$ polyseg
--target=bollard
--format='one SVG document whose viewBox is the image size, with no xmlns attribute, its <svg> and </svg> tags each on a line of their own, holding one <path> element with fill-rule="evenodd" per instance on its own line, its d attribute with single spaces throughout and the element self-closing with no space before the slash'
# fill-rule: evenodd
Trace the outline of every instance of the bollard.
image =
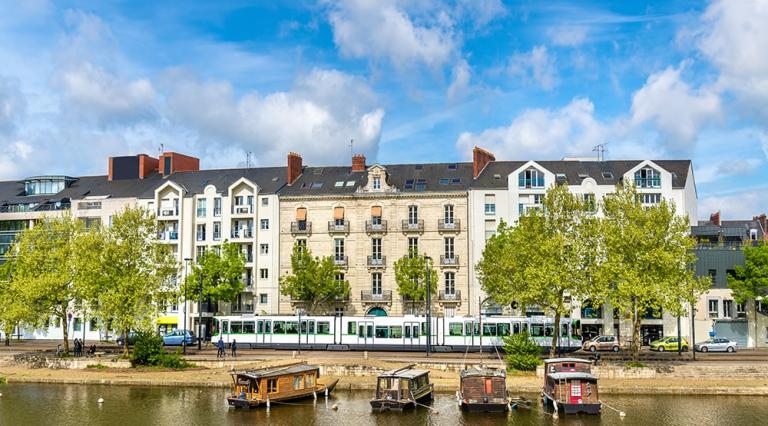
<svg viewBox="0 0 768 426">
<path fill-rule="evenodd" d="M 368 351 L 364 351 L 364 359 L 367 360 L 368 360 Z"/>
<path fill-rule="evenodd" d="M 297 355 L 297 352 L 296 351 L 292 351 L 292 358 L 295 359 Z"/>
</svg>

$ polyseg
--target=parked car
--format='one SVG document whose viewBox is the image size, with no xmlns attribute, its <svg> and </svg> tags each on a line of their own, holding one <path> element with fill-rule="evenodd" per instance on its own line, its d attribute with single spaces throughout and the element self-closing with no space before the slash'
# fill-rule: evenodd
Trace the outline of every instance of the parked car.
<svg viewBox="0 0 768 426">
<path fill-rule="evenodd" d="M 597 336 L 584 342 L 581 349 L 588 351 L 593 352 L 605 350 L 609 350 L 617 353 L 620 349 L 620 345 L 616 336 Z"/>
<path fill-rule="evenodd" d="M 687 341 L 684 337 L 682 340 L 681 345 L 680 345 L 676 336 L 668 336 L 655 341 L 651 342 L 650 347 L 651 350 L 660 352 L 667 351 L 677 351 L 679 346 L 681 347 L 682 351 L 686 351 L 690 348 Z"/>
<path fill-rule="evenodd" d="M 694 346 L 694 351 L 707 352 L 711 351 L 713 352 L 718 351 L 727 352 L 731 353 L 736 351 L 737 347 L 737 342 L 730 340 L 726 338 L 713 338 L 700 343 L 699 343 Z"/>
<path fill-rule="evenodd" d="M 128 344 L 131 345 L 135 344 L 136 338 L 137 340 L 138 334 L 132 331 L 127 333 L 128 340 Z M 116 342 L 119 346 L 124 346 L 125 342 L 125 336 L 121 334 L 117 337 Z"/>
<path fill-rule="evenodd" d="M 195 340 L 194 334 L 190 331 L 179 330 L 175 330 L 163 336 L 163 344 L 169 346 L 181 346 L 186 339 L 186 345 L 190 346 L 194 344 Z"/>
</svg>

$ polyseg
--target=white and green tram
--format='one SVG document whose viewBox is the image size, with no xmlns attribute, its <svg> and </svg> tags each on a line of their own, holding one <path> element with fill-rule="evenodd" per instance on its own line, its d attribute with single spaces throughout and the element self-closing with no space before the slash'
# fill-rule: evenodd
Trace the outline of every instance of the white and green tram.
<svg viewBox="0 0 768 426">
<path fill-rule="evenodd" d="M 414 351 L 425 351 L 427 343 L 427 317 L 409 315 L 401 317 L 377 316 L 263 316 L 216 316 L 212 339 L 216 343 L 220 338 L 228 344 L 236 340 L 238 347 L 281 349 Z M 556 331 L 552 317 L 517 317 L 489 316 L 481 319 L 470 317 L 432 317 L 430 330 L 432 350 L 436 352 L 456 352 L 486 350 L 503 346 L 502 337 L 526 331 L 545 351 L 551 346 L 553 333 L 559 332 L 558 345 L 563 352 L 578 350 L 581 346 L 581 339 L 571 319 L 562 319 Z"/>
</svg>

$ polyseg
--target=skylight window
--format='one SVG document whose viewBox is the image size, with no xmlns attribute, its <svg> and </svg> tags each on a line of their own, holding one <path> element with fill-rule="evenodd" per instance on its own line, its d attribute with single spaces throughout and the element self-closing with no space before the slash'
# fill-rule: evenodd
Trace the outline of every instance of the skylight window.
<svg viewBox="0 0 768 426">
<path fill-rule="evenodd" d="M 454 178 L 451 180 L 451 184 L 454 185 L 461 184 L 461 178 Z"/>
<path fill-rule="evenodd" d="M 501 179 L 501 175 L 499 174 L 495 174 L 493 175 L 494 179 L 499 180 Z"/>
<path fill-rule="evenodd" d="M 424 179 L 418 179 L 416 180 L 415 189 L 417 191 L 424 191 L 426 188 L 426 180 Z"/>
<path fill-rule="evenodd" d="M 450 179 L 448 178 L 440 178 L 439 180 L 439 184 L 442 185 L 448 185 L 450 183 Z"/>
<path fill-rule="evenodd" d="M 416 165 L 415 166 L 415 170 L 421 170 L 423 169 L 423 165 L 422 164 L 418 164 Z"/>
<path fill-rule="evenodd" d="M 337 187 L 343 187 L 345 182 L 343 181 L 337 181 L 334 186 Z"/>
<path fill-rule="evenodd" d="M 347 181 L 346 184 L 347 187 L 351 187 L 355 185 L 355 181 Z"/>
<path fill-rule="evenodd" d="M 320 189 L 323 185 L 323 183 L 321 182 L 313 182 L 311 185 L 311 189 Z"/>
<path fill-rule="evenodd" d="M 451 163 L 449 164 L 448 165 L 448 170 L 456 170 L 457 168 L 457 164 L 455 163 Z"/>
<path fill-rule="evenodd" d="M 602 177 L 605 179 L 609 179 L 609 180 L 614 178 L 612 173 L 610 172 L 602 172 Z"/>
<path fill-rule="evenodd" d="M 414 185 L 414 180 L 412 179 L 408 179 L 405 181 L 404 188 L 405 189 L 413 189 Z"/>
</svg>

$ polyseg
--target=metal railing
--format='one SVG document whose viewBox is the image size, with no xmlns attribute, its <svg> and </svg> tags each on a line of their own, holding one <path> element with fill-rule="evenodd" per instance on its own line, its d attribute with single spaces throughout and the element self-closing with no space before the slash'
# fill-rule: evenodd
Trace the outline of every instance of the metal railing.
<svg viewBox="0 0 768 426">
<path fill-rule="evenodd" d="M 438 231 L 444 232 L 448 231 L 453 232 L 460 232 L 460 220 L 454 218 L 452 222 L 448 222 L 441 218 L 438 222 Z"/>
<path fill-rule="evenodd" d="M 365 225 L 365 229 L 367 233 L 387 233 L 387 220 L 381 220 L 380 223 L 375 224 L 370 221 L 366 221 Z"/>
<path fill-rule="evenodd" d="M 372 291 L 361 291 L 361 302 L 391 302 L 392 298 L 392 290 L 382 290 L 381 292 L 375 293 Z"/>
<path fill-rule="evenodd" d="M 414 222 L 407 220 L 402 220 L 402 232 L 424 232 L 424 222 L 421 218 Z"/>
<path fill-rule="evenodd" d="M 178 213 L 178 208 L 162 208 L 158 210 L 158 214 L 161 216 L 165 217 L 172 216 L 177 216 L 179 212 Z"/>
<path fill-rule="evenodd" d="M 350 226 L 349 225 L 349 220 L 345 220 L 341 223 L 336 223 L 336 221 L 328 221 L 328 232 L 332 234 L 335 233 L 349 233 Z"/>
<path fill-rule="evenodd" d="M 334 264 L 340 266 L 347 266 L 348 264 L 348 256 L 335 256 L 334 259 Z"/>
<path fill-rule="evenodd" d="M 379 256 L 368 255 L 370 256 L 367 256 L 367 265 L 368 267 L 377 268 L 384 268 L 386 265 L 386 256 L 377 255 Z"/>
<path fill-rule="evenodd" d="M 232 214 L 252 214 L 253 212 L 253 205 L 236 205 L 232 207 Z"/>
<path fill-rule="evenodd" d="M 238 306 L 236 305 L 235 304 L 232 308 L 232 312 L 235 313 L 253 313 L 254 311 L 254 305 L 252 304 L 243 304 Z"/>
<path fill-rule="evenodd" d="M 311 234 L 312 223 L 308 221 L 302 222 L 291 222 L 291 234 Z"/>
<path fill-rule="evenodd" d="M 457 301 L 457 302 L 461 300 L 461 291 L 459 290 L 455 290 L 452 292 L 448 292 L 444 290 L 440 290 L 438 294 L 438 301 Z"/>
<path fill-rule="evenodd" d="M 206 237 L 206 234 L 203 232 L 197 232 L 196 235 L 196 240 L 199 241 L 205 241 Z"/>
<path fill-rule="evenodd" d="M 251 228 L 246 228 L 242 229 L 233 229 L 231 232 L 231 238 L 235 239 L 238 238 L 249 238 L 253 237 L 253 229 Z"/>
<path fill-rule="evenodd" d="M 457 255 L 449 256 L 441 255 L 440 258 L 440 265 L 443 266 L 456 266 L 456 268 L 459 264 L 459 256 Z"/>
</svg>

